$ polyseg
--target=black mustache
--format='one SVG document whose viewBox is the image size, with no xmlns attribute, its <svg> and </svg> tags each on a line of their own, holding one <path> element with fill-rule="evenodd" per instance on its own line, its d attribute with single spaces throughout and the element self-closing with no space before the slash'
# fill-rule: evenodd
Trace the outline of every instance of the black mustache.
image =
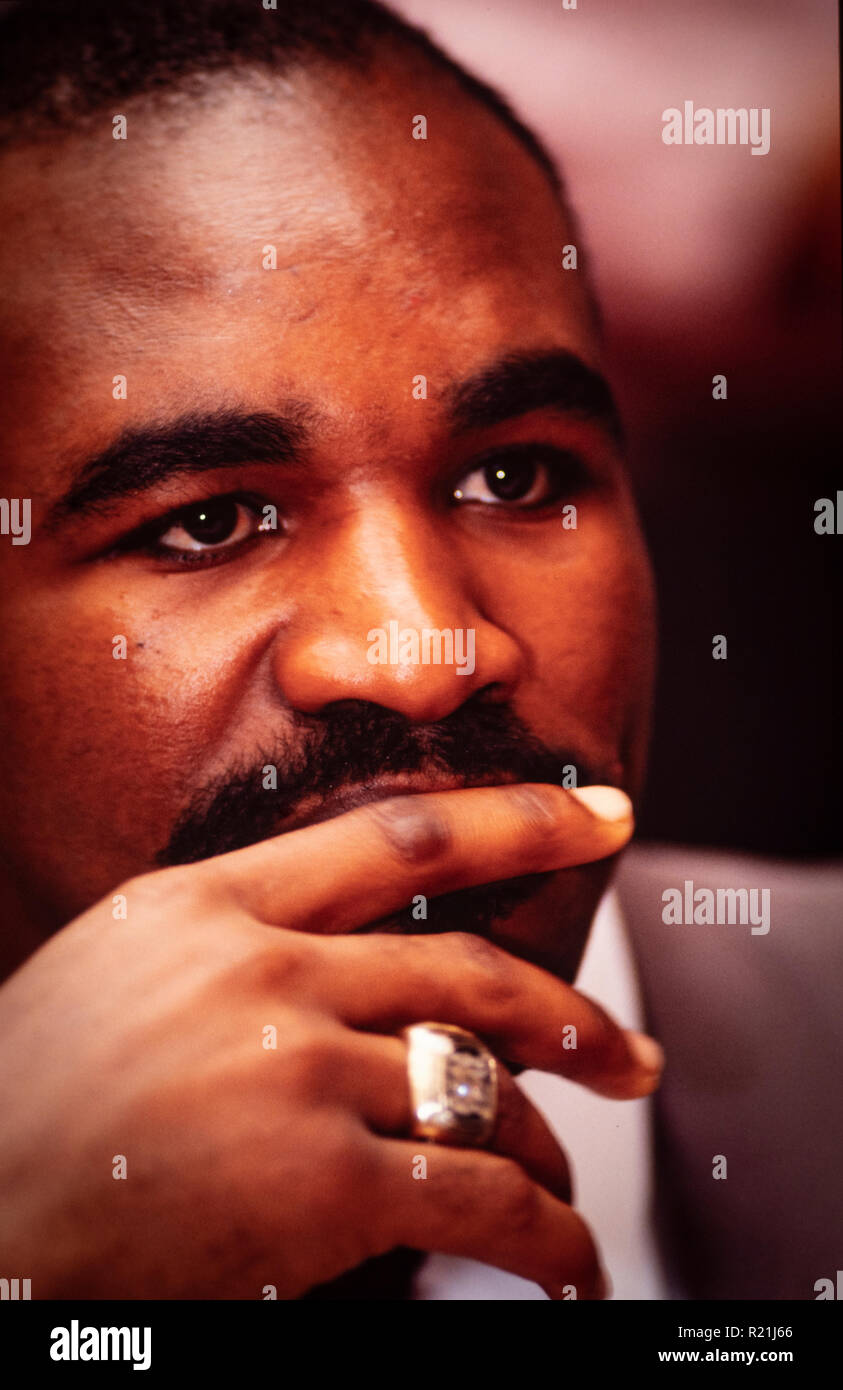
<svg viewBox="0 0 843 1390">
<path fill-rule="evenodd" d="M 294 814 L 305 797 L 328 795 L 347 785 L 367 782 L 387 774 L 426 773 L 445 775 L 468 784 L 499 777 L 503 781 L 563 783 L 574 766 L 578 786 L 606 779 L 573 749 L 553 749 L 537 738 L 508 706 L 475 695 L 445 720 L 425 725 L 412 722 L 403 715 L 367 701 L 338 701 L 318 716 L 292 713 L 286 749 L 258 752 L 250 762 L 206 782 L 196 792 L 178 818 L 166 845 L 155 858 L 160 867 L 191 863 L 257 843 L 278 833 L 279 822 Z M 276 787 L 264 786 L 266 766 L 275 767 Z"/>
</svg>

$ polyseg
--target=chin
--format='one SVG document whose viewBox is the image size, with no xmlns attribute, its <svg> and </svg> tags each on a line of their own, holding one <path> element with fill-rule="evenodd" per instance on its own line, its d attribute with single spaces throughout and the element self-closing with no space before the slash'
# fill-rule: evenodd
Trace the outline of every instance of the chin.
<svg viewBox="0 0 843 1390">
<path fill-rule="evenodd" d="M 496 924 L 489 938 L 502 949 L 545 970 L 566 983 L 574 984 L 586 948 L 593 919 L 613 872 L 617 856 L 595 864 L 564 870 L 541 876 L 543 881 L 537 893 L 505 919 Z"/>
</svg>

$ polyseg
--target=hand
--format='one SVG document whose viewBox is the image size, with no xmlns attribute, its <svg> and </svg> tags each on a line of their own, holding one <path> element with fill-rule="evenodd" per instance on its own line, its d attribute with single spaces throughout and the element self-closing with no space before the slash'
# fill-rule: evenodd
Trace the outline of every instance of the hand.
<svg viewBox="0 0 843 1390">
<path fill-rule="evenodd" d="M 576 797 L 555 787 L 530 785 L 396 797 L 203 863 L 143 875 L 125 884 L 128 918 L 114 922 L 109 896 L 60 931 L 0 988 L 0 1109 L 9 1120 L 0 1143 L 0 1248 L 4 1270 L 31 1279 L 34 1298 L 260 1298 L 265 1284 L 292 1298 L 397 1245 L 469 1256 L 536 1281 L 554 1298 L 573 1283 L 579 1298 L 601 1297 L 599 1261 L 589 1230 L 571 1206 L 567 1164 L 549 1129 L 506 1072 L 502 1076 L 499 1122 L 491 1151 L 465 1150 L 406 1139 L 409 1113 L 404 1045 L 393 1033 L 425 1018 L 460 1025 L 481 1037 L 505 1061 L 557 1072 L 617 1098 L 645 1095 L 658 1081 L 644 1049 L 579 992 L 473 935 L 415 936 L 347 934 L 400 909 L 419 891 L 434 896 L 489 880 L 546 871 L 600 859 L 619 850 L 631 834 L 631 816 L 600 821 Z M 412 1178 L 413 1158 L 421 1149 L 429 1161 L 426 1181 Z M 577 1025 L 578 1049 L 562 1051 L 563 1027 Z M 112 1177 L 114 1155 L 126 1156 L 126 1180 Z M 266 1026 L 277 1028 L 277 1049 L 264 1047 Z"/>
</svg>

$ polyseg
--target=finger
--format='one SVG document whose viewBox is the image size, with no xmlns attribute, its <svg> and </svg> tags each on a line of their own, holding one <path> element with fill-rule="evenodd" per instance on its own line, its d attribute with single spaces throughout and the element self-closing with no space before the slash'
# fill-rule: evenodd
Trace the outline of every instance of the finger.
<svg viewBox="0 0 843 1390">
<path fill-rule="evenodd" d="M 382 1160 L 376 1178 L 378 1193 L 375 1236 L 384 1250 L 395 1245 L 475 1259 L 539 1284 L 551 1299 L 571 1298 L 572 1287 L 578 1300 L 603 1298 L 607 1285 L 593 1237 L 581 1216 L 530 1179 L 517 1162 L 480 1150 L 468 1150 L 410 1140 L 383 1139 Z M 413 1177 L 420 1172 L 419 1158 L 425 1158 L 426 1176 Z"/>
<path fill-rule="evenodd" d="M 406 1043 L 400 1039 L 376 1036 L 358 1035 L 349 1047 L 338 1085 L 359 1114 L 378 1132 L 398 1136 L 409 1135 L 412 1121 Z M 499 1064 L 497 1120 L 488 1148 L 493 1152 L 513 1158 L 538 1182 L 562 1201 L 570 1203 L 572 1195 L 570 1171 L 564 1154 L 546 1121 L 523 1093 L 505 1068 Z"/>
<path fill-rule="evenodd" d="M 553 785 L 529 784 L 390 797 L 322 822 L 216 858 L 199 865 L 223 887 L 237 894 L 240 904 L 263 922 L 319 933 L 344 933 L 401 909 L 418 893 L 435 896 L 495 880 L 549 871 L 595 861 L 617 852 L 628 840 L 633 829 L 631 803 L 619 789 L 589 787 L 572 792 Z"/>
<path fill-rule="evenodd" d="M 557 1073 L 615 1099 L 634 1099 L 651 1093 L 659 1083 L 665 1054 L 652 1038 L 620 1027 L 602 1007 L 582 993 L 538 967 L 520 960 L 481 937 L 463 933 L 449 933 L 433 936 L 406 937 L 383 934 L 354 935 L 326 940 L 312 937 L 308 945 L 307 989 L 350 1027 L 390 1034 L 409 1024 L 431 1020 L 460 1026 L 478 1035 L 503 1062 Z"/>
</svg>

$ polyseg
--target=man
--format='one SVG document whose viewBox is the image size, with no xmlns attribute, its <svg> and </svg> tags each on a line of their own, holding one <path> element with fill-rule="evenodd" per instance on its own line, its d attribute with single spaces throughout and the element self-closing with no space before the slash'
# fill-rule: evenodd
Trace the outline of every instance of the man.
<svg viewBox="0 0 843 1390">
<path fill-rule="evenodd" d="M 6 911 L 0 1018 L 4 1128 L 0 1157 L 3 1269 L 32 1279 L 32 1297 L 293 1298 L 312 1293 L 381 1256 L 395 1297 L 399 1249 L 470 1258 L 530 1281 L 552 1298 L 602 1298 L 609 1286 L 587 1217 L 572 1207 L 569 1166 L 554 1134 L 512 1074 L 533 1067 L 617 1100 L 642 1098 L 657 1086 L 663 1054 L 651 1037 L 622 1029 L 572 984 L 615 856 L 628 841 L 644 768 L 653 661 L 652 579 L 624 474 L 620 424 L 601 368 L 597 316 L 583 275 L 562 268 L 577 231 L 541 149 L 497 100 L 388 14 L 366 3 L 262 6 L 240 0 L 197 7 L 77 4 L 7 18 L 3 166 L 4 491 L 10 524 L 2 540 L 2 888 Z M 436 1103 L 419 1077 L 440 1044 L 451 1068 Z"/>
</svg>

